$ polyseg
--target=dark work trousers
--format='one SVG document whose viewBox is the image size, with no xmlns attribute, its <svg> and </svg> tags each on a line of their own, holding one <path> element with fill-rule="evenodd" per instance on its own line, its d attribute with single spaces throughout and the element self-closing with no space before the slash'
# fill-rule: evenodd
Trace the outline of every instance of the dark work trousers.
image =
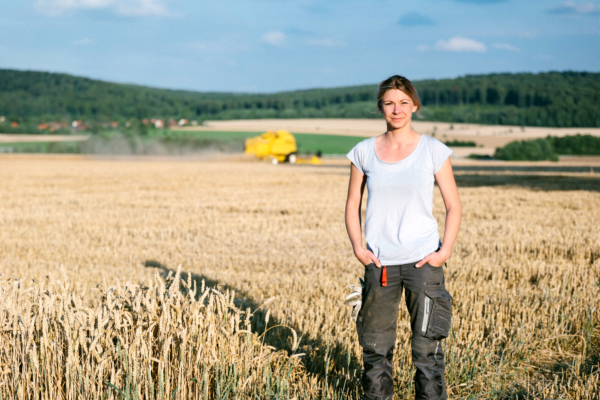
<svg viewBox="0 0 600 400">
<path fill-rule="evenodd" d="M 387 286 L 382 286 L 382 270 L 372 263 L 365 266 L 364 285 L 362 296 L 362 306 L 357 319 L 357 331 L 360 344 L 363 348 L 363 360 L 364 366 L 362 380 L 365 399 L 391 399 L 394 393 L 393 370 L 393 359 L 400 299 L 404 287 L 406 305 L 410 315 L 412 335 L 411 339 L 412 359 L 416 367 L 415 382 L 416 399 L 447 399 L 444 375 L 445 365 L 441 340 L 449 335 L 451 314 L 451 298 L 445 288 L 444 272 L 442 267 L 435 267 L 426 263 L 420 268 L 415 268 L 415 263 L 391 266 L 386 266 L 387 278 Z"/>
</svg>

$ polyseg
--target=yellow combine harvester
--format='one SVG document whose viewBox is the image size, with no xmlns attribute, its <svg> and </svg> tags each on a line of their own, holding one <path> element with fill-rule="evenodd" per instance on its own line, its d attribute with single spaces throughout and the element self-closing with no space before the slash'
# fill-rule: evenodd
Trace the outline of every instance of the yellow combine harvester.
<svg viewBox="0 0 600 400">
<path fill-rule="evenodd" d="M 269 160 L 274 164 L 282 162 L 288 162 L 291 164 L 310 164 L 321 165 L 321 160 L 316 156 L 302 157 L 298 156 L 297 151 L 296 141 L 294 137 L 290 132 L 283 130 L 266 132 L 256 137 L 246 139 L 244 154 L 252 154 L 262 159 Z"/>
</svg>

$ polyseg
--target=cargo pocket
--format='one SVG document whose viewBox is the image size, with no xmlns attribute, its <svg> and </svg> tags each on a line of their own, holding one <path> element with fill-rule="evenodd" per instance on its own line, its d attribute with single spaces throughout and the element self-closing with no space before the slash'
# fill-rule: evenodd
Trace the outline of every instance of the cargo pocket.
<svg viewBox="0 0 600 400">
<path fill-rule="evenodd" d="M 435 340 L 439 340 L 447 337 L 448 336 L 451 323 L 452 305 L 452 298 L 448 292 L 444 289 L 438 289 L 436 290 L 426 290 L 425 294 L 424 315 L 421 330 L 422 336 Z"/>
</svg>

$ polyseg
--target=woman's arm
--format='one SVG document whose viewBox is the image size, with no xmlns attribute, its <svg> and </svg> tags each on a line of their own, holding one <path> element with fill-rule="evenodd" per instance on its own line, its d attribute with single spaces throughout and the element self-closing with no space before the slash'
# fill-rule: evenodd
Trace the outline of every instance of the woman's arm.
<svg viewBox="0 0 600 400">
<path fill-rule="evenodd" d="M 362 244 L 361 219 L 361 210 L 362 198 L 366 181 L 366 176 L 359 171 L 352 163 L 351 169 L 348 193 L 345 216 L 346 227 L 356 258 L 365 265 L 369 264 L 372 262 L 379 268 L 381 268 L 381 264 L 375 255 L 370 251 L 364 248 Z"/>
<path fill-rule="evenodd" d="M 438 267 L 444 264 L 450 255 L 459 230 L 462 212 L 460 200 L 455 180 L 453 174 L 449 157 L 444 163 L 435 176 L 437 182 L 446 208 L 446 218 L 444 234 L 441 248 L 436 252 L 430 254 L 416 264 L 417 269 L 426 263 Z"/>
</svg>

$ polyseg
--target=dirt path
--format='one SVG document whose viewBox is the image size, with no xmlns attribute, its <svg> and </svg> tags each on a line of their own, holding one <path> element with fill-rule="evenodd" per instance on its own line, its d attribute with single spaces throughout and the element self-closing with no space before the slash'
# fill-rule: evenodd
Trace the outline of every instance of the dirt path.
<svg viewBox="0 0 600 400">
<path fill-rule="evenodd" d="M 84 141 L 88 140 L 90 136 L 84 135 L 51 135 L 29 134 L 0 134 L 0 144 L 9 143 L 29 143 L 52 142 L 79 141 Z"/>
</svg>

